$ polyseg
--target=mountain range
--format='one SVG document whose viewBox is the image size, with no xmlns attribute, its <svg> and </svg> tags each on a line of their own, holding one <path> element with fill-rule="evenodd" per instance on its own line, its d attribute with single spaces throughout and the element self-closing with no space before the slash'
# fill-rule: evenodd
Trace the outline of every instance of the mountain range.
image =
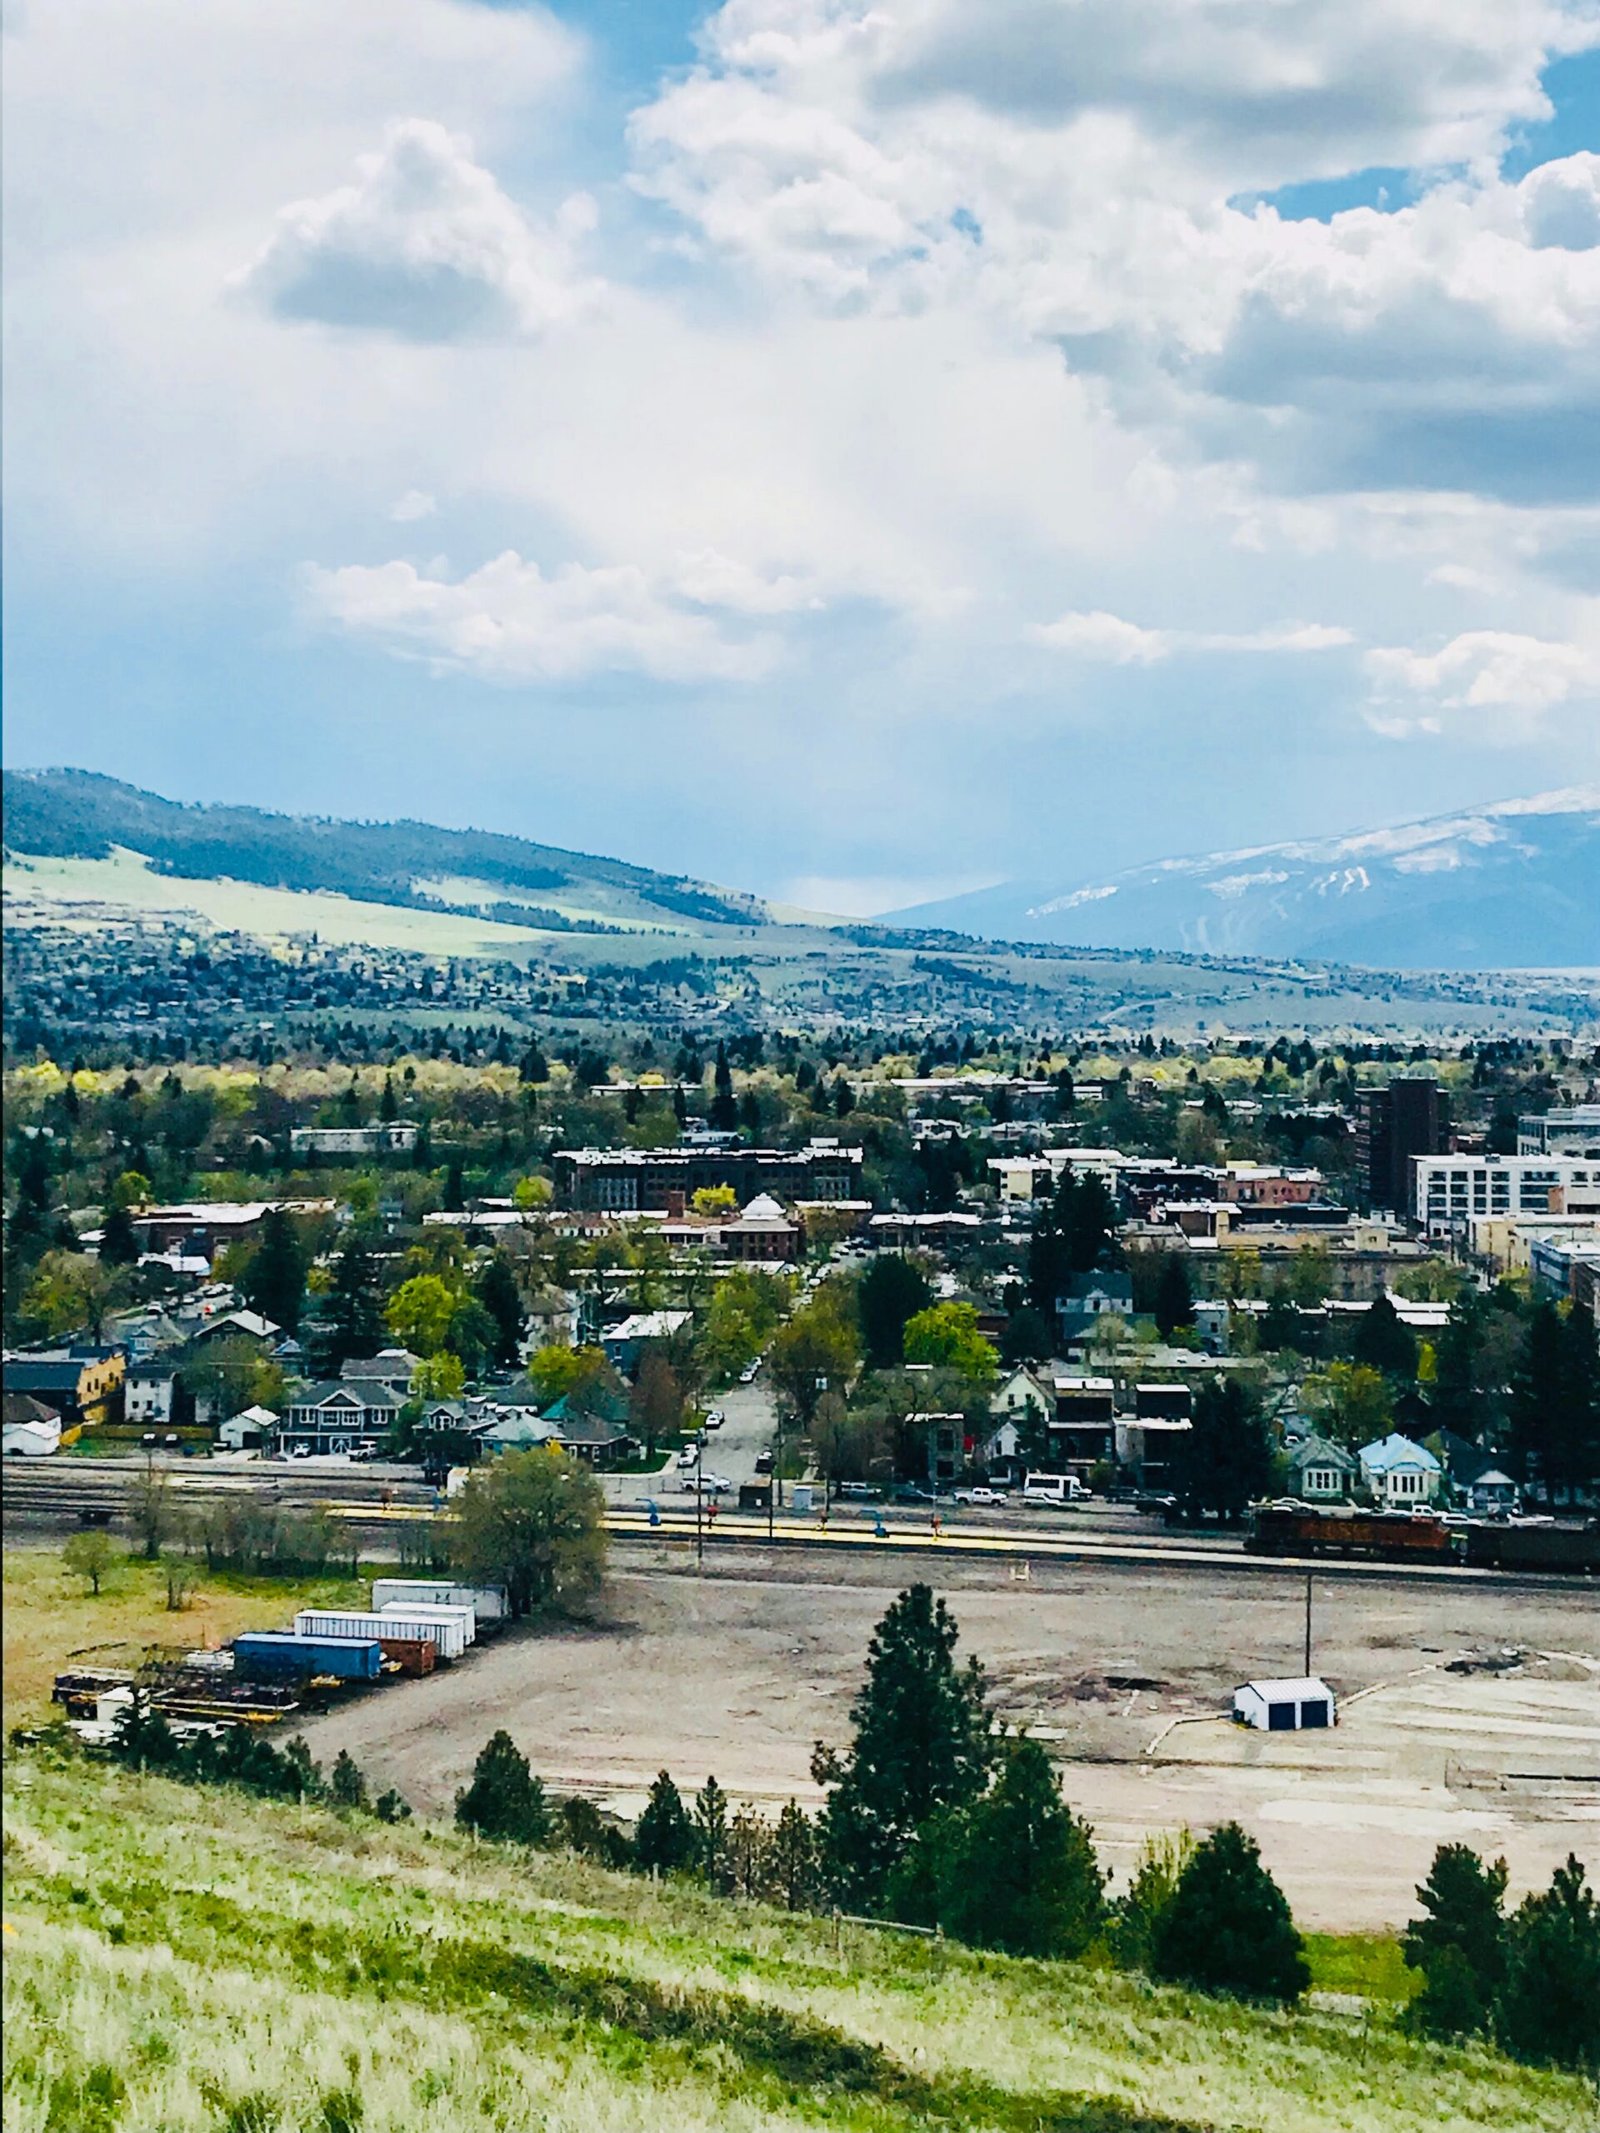
<svg viewBox="0 0 1600 2133">
<path fill-rule="evenodd" d="M 1354 834 L 1161 860 L 1099 878 L 1011 881 L 888 915 L 885 923 L 933 926 L 1013 940 L 1110 948 L 1152 948 L 1214 955 L 1304 958 L 1395 970 L 1557 969 L 1600 965 L 1600 787 L 1580 787 Z"/>
</svg>

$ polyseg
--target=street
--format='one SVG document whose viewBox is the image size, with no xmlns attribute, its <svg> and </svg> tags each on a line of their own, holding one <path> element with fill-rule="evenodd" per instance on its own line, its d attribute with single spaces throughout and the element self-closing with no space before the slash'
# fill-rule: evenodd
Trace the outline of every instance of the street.
<svg viewBox="0 0 1600 2133">
<path fill-rule="evenodd" d="M 737 1384 L 723 1392 L 707 1396 L 707 1406 L 721 1409 L 727 1419 L 721 1428 L 709 1432 L 703 1454 L 704 1471 L 725 1478 L 731 1485 L 722 1503 L 736 1503 L 739 1486 L 757 1479 L 755 1460 L 760 1453 L 772 1448 L 777 1418 L 765 1375 L 761 1373 L 750 1385 Z M 603 1475 L 608 1502 L 613 1506 L 634 1505 L 652 1497 L 667 1507 L 693 1511 L 693 1494 L 681 1486 L 692 1470 L 679 1470 L 675 1457 L 663 1473 Z"/>
</svg>

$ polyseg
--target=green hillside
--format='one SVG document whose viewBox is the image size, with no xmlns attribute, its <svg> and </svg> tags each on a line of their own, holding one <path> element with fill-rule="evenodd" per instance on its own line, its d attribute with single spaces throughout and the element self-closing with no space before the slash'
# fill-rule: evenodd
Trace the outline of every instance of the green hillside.
<svg viewBox="0 0 1600 2133">
<path fill-rule="evenodd" d="M 178 1786 L 40 1754 L 11 1758 L 6 1796 L 6 2128 L 82 2133 L 514 2133 L 678 2133 L 682 2130 L 992 2128 L 1004 2133 L 1185 2133 L 1226 2126 L 1286 2133 L 1370 2133 L 1456 2126 L 1561 2133 L 1592 2122 L 1593 2099 L 1578 2081 L 1404 2038 L 1385 2014 L 1268 2014 L 1073 1966 L 1019 1962 L 715 1899 L 593 1869 L 568 1856 L 500 1852 L 447 1833 Z"/>
</svg>

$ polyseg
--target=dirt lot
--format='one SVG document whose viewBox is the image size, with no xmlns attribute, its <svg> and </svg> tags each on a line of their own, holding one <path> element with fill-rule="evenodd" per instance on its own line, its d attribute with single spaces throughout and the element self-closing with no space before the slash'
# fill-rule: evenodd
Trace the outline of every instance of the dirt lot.
<svg viewBox="0 0 1600 2133">
<path fill-rule="evenodd" d="M 1304 1576 L 1038 1565 L 1024 1584 L 1006 1564 L 935 1565 L 968 1649 L 981 1655 L 1005 1718 L 1030 1727 L 1062 1760 L 1066 1794 L 1093 1822 L 1106 1862 L 1121 1878 L 1147 1832 L 1238 1817 L 1254 1832 L 1304 1924 L 1335 1931 L 1399 1924 L 1438 1841 L 1459 1840 L 1509 1860 L 1514 1890 L 1540 1879 L 1570 1850 L 1600 1868 L 1600 1608 L 1593 1591 L 1318 1579 L 1313 1663 L 1341 1698 L 1335 1733 L 1264 1737 L 1219 1720 L 1240 1680 L 1301 1671 Z M 348 1746 L 378 1784 L 396 1783 L 417 1805 L 445 1812 L 488 1733 L 505 1725 L 549 1783 L 633 1813 L 658 1768 L 695 1787 L 712 1771 L 735 1796 L 767 1803 L 816 1797 L 807 1768 L 815 1739 L 843 1740 L 868 1638 L 907 1566 L 746 1556 L 696 1577 L 681 1558 L 637 1552 L 613 1576 L 604 1622 L 539 1637 L 512 1633 L 431 1681 L 397 1687 L 316 1722 L 307 1733 L 323 1759 Z"/>
</svg>

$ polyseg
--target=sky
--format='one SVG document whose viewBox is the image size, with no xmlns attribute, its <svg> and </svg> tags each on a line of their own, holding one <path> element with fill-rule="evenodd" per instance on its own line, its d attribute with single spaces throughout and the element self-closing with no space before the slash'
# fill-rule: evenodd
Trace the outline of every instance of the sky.
<svg viewBox="0 0 1600 2133">
<path fill-rule="evenodd" d="M 21 0 L 5 23 L 5 761 L 91 767 L 182 799 L 500 829 L 838 910 L 873 913 L 1013 876 L 1072 882 L 1166 855 L 1386 824 L 1600 776 L 1600 0 L 746 0 L 568 0 L 547 7 L 461 0 Z"/>
</svg>

